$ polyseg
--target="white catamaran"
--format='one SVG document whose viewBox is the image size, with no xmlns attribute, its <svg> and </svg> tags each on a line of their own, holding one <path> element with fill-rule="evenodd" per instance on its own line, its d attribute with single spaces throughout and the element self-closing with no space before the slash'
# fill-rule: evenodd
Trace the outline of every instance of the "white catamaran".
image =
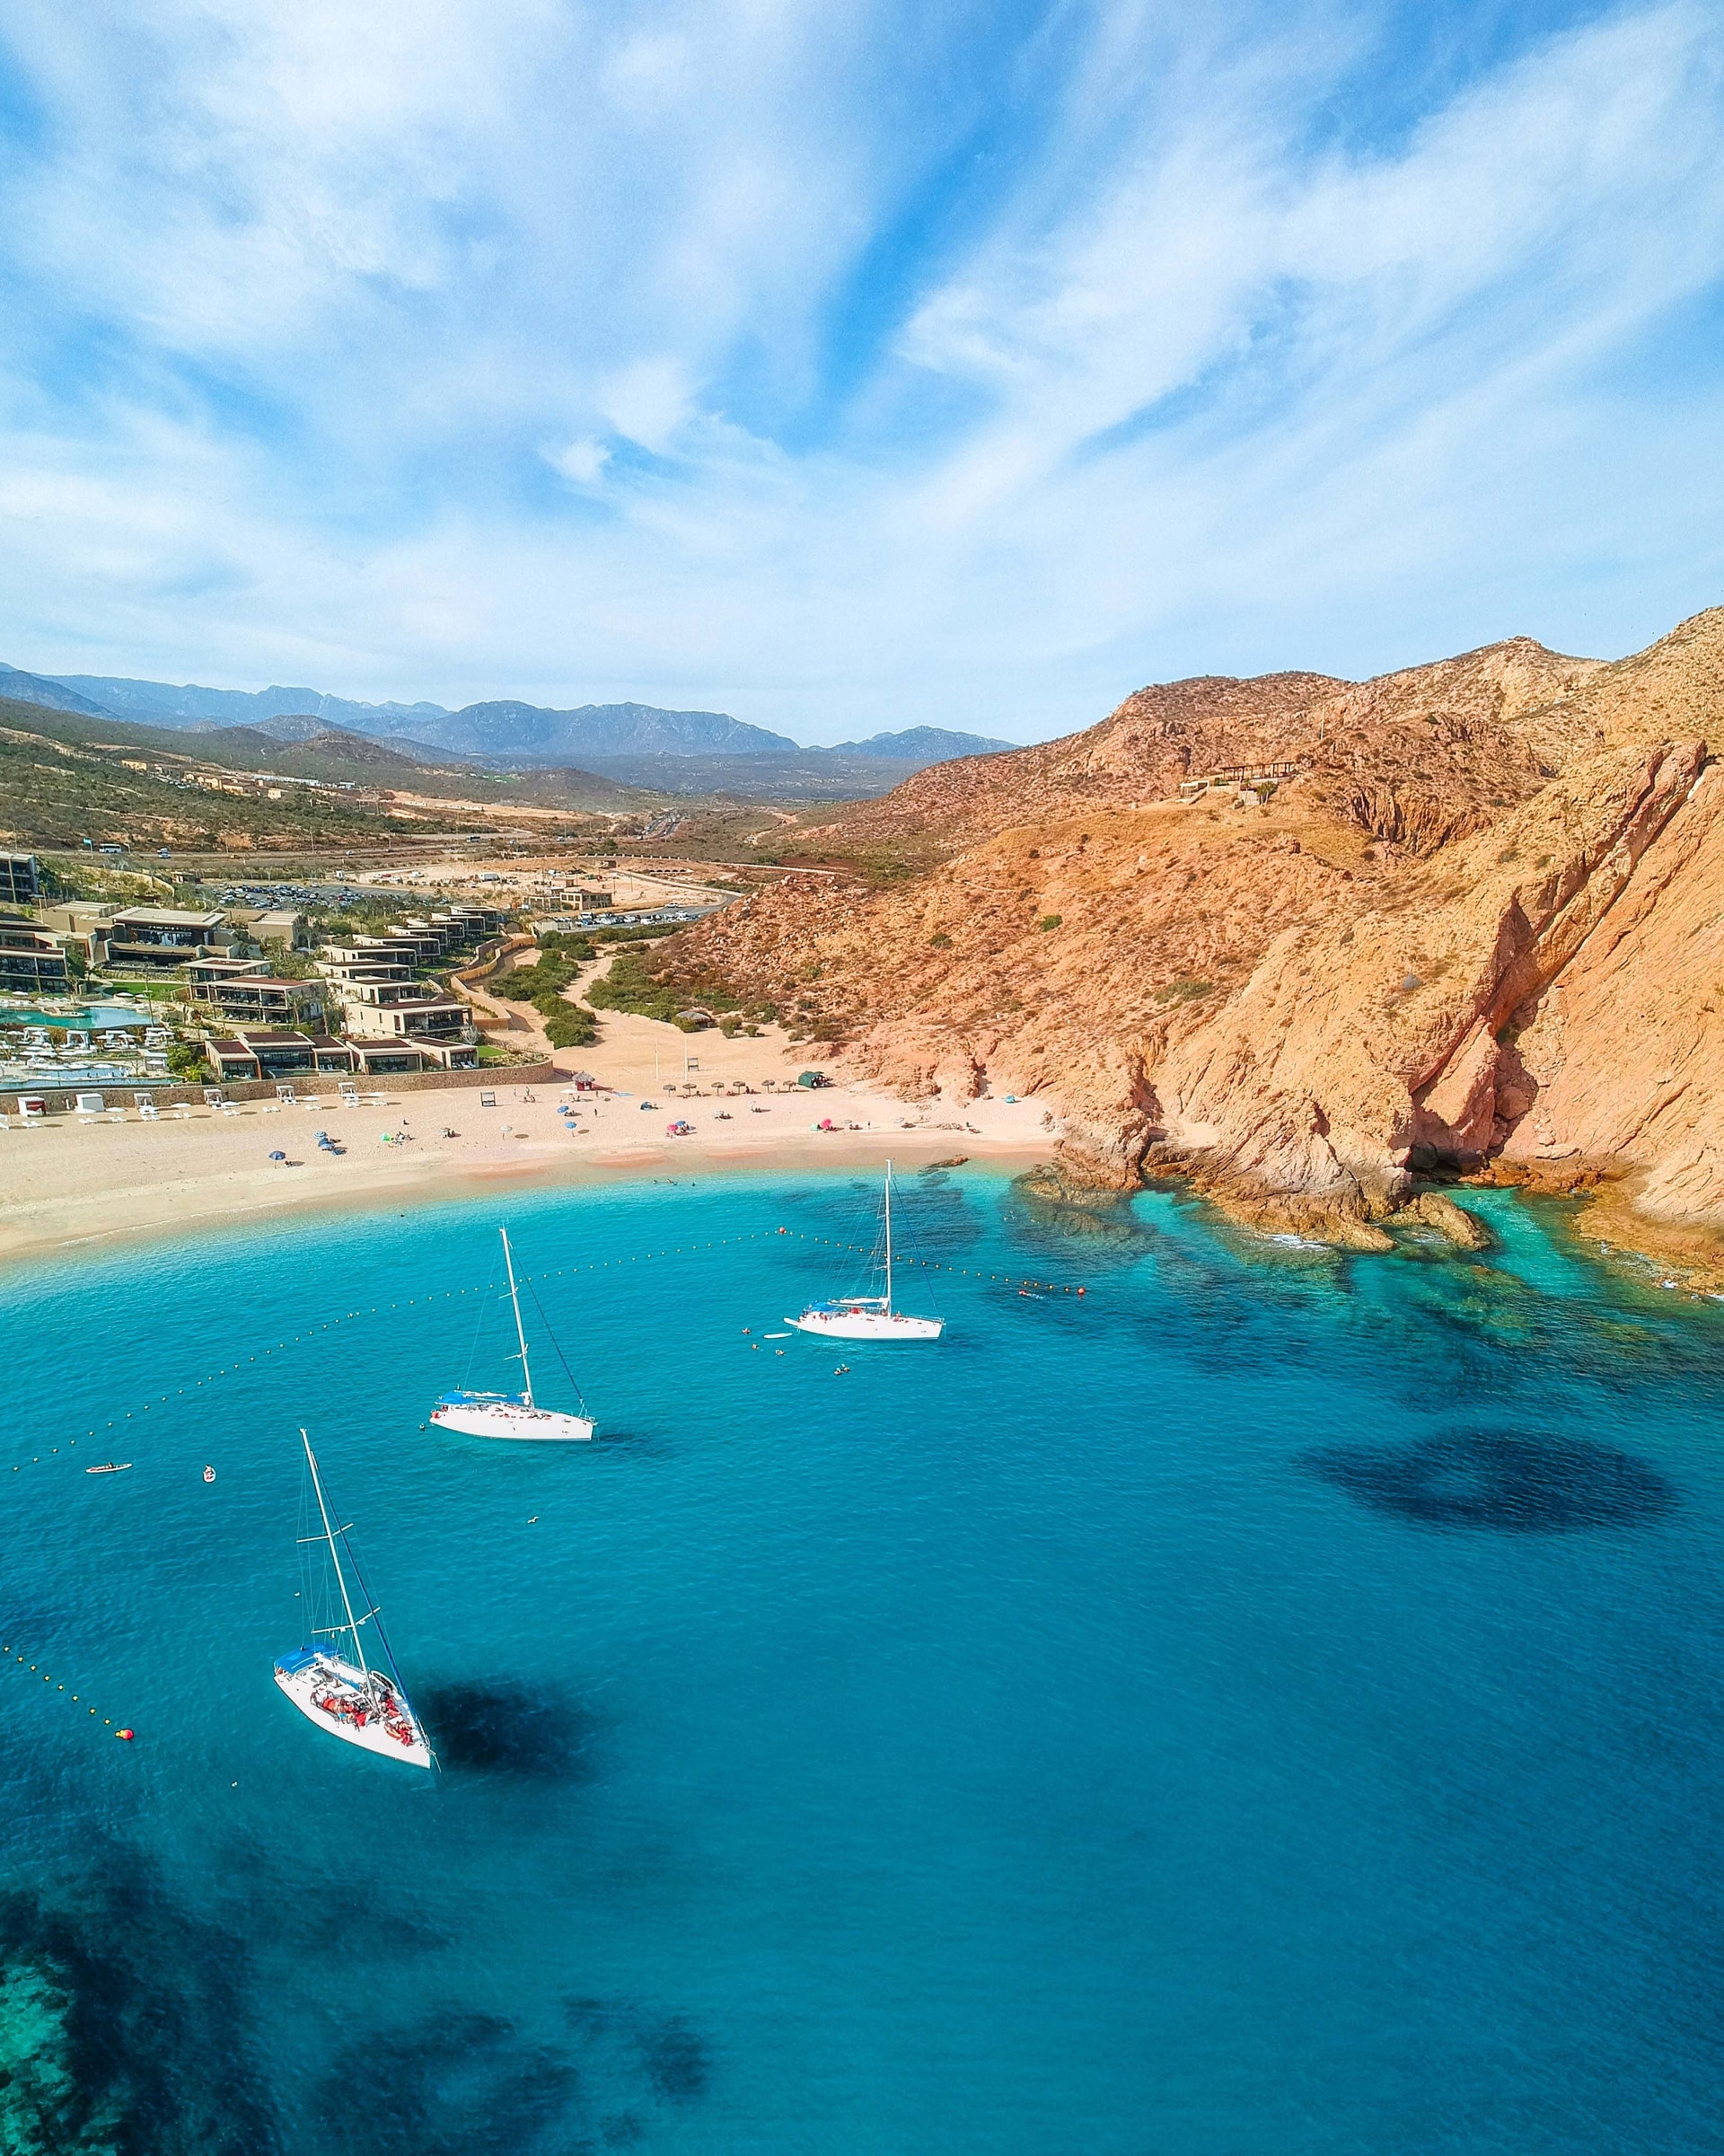
<svg viewBox="0 0 1724 2156">
<path fill-rule="evenodd" d="M 585 1415 L 550 1411 L 538 1407 L 533 1399 L 528 1353 L 507 1231 L 500 1229 L 518 1347 L 523 1389 L 517 1395 L 456 1390 L 443 1395 L 430 1413 L 430 1421 L 441 1428 L 483 1438 L 537 1441 L 586 1441 L 594 1437 L 595 1422 Z"/>
<path fill-rule="evenodd" d="M 311 1625 L 313 1639 L 274 1665 L 276 1684 L 309 1720 L 342 1740 L 381 1756 L 431 1769 L 435 1759 L 406 1696 L 374 1605 L 347 1538 L 349 1528 L 332 1525 L 315 1457 L 305 1430 L 301 1430 L 321 1533 L 302 1537 L 302 1544 L 326 1543 L 345 1622 Z M 341 1553 L 344 1548 L 365 1606 L 363 1614 L 356 1615 Z M 370 1623 L 379 1660 L 368 1660 L 361 1628 Z M 345 1639 L 348 1652 L 335 1643 Z"/>
<path fill-rule="evenodd" d="M 893 1301 L 893 1181 L 891 1162 L 887 1161 L 884 1182 L 883 1244 L 876 1244 L 876 1257 L 883 1268 L 883 1294 L 851 1296 L 812 1304 L 797 1317 L 787 1317 L 785 1322 L 805 1333 L 836 1340 L 899 1342 L 937 1340 L 944 1331 L 944 1319 L 910 1316 L 896 1309 Z"/>
</svg>

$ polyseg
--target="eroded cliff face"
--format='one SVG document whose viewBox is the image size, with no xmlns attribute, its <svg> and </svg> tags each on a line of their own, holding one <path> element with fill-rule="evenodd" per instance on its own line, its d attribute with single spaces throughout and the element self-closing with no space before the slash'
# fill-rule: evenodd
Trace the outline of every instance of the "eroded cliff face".
<svg viewBox="0 0 1724 2156">
<path fill-rule="evenodd" d="M 1421 1170 L 1536 1180 L 1556 1187 L 1622 1180 L 1643 1227 L 1687 1224 L 1691 1260 L 1717 1265 L 1724 1201 L 1724 787 L 1706 761 L 1724 708 L 1724 610 L 1614 666 L 1561 657 L 1522 640 L 1357 686 L 1303 674 L 1143 691 L 1086 736 L 927 773 L 822 831 L 822 846 L 920 845 L 928 865 L 898 887 L 771 891 L 668 946 L 674 964 L 770 999 L 855 1068 L 918 1096 L 994 1089 L 1047 1096 L 1068 1173 L 1126 1187 L 1146 1174 L 1178 1172 L 1236 1210 L 1343 1240 L 1376 1243 Z M 1179 796 L 1180 785 L 1217 768 L 1291 764 L 1271 799 Z"/>
</svg>

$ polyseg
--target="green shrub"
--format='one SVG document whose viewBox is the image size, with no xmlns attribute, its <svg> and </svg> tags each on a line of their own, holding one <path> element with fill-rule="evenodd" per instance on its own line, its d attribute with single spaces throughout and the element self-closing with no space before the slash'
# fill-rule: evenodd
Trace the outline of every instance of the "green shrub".
<svg viewBox="0 0 1724 2156">
<path fill-rule="evenodd" d="M 589 1045 L 598 1039 L 598 1027 L 592 1014 L 579 1006 L 563 1003 L 555 1015 L 547 1016 L 544 1031 L 552 1047 L 557 1049 Z"/>
<path fill-rule="evenodd" d="M 211 1082 L 214 1076 L 203 1056 L 202 1050 L 198 1044 L 175 1039 L 169 1043 L 166 1053 L 170 1072 L 177 1078 L 188 1083 Z"/>
<path fill-rule="evenodd" d="M 595 1008 L 611 1008 L 679 1025 L 685 1031 L 698 1030 L 706 1020 L 682 1020 L 679 1015 L 697 1004 L 720 1010 L 735 1010 L 739 999 L 724 990 L 706 982 L 681 983 L 661 979 L 650 970 L 650 961 L 639 951 L 622 950 L 616 956 L 608 974 L 590 983 L 585 991 L 585 1000 Z"/>
<path fill-rule="evenodd" d="M 1059 914 L 1050 914 L 1041 918 L 1037 924 L 1038 929 L 1042 932 L 1050 932 L 1059 928 L 1061 924 L 1063 917 Z"/>
<path fill-rule="evenodd" d="M 1183 1002 L 1199 999 L 1213 992 L 1213 983 L 1200 979 L 1182 976 L 1156 991 L 1156 999 L 1160 1003 Z"/>
<path fill-rule="evenodd" d="M 942 950 L 951 948 L 953 940 L 950 936 L 943 932 L 937 932 L 929 938 L 930 947 Z"/>
</svg>

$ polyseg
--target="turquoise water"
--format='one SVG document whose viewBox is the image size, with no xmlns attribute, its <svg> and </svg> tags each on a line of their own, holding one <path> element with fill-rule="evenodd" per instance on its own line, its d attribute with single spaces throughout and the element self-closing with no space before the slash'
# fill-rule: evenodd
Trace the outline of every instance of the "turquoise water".
<svg viewBox="0 0 1724 2156">
<path fill-rule="evenodd" d="M 31 1009 L 15 1009 L 0 1007 L 0 1026 L 36 1026 L 54 1029 L 94 1030 L 144 1026 L 154 1022 L 149 1011 L 114 1005 L 92 1006 L 72 1013 L 49 1014 Z"/>
<path fill-rule="evenodd" d="M 13 1968 L 49 1972 L 76 2102 L 139 2121 L 128 2148 L 376 2156 L 638 2150 L 715 2156 L 1331 2156 L 1719 2149 L 1724 1817 L 1724 1311 L 1607 1279 L 1505 1194 L 1481 1199 L 1506 1245 L 1483 1263 L 1421 1243 L 1389 1259 L 1248 1245 L 1160 1194 L 1092 1216 L 1047 1213 L 1001 1179 L 968 1172 L 909 1180 L 902 1206 L 920 1251 L 972 1270 L 913 1277 L 904 1299 L 951 1320 L 936 1349 L 833 1352 L 797 1338 L 752 1344 L 813 1294 L 849 1284 L 845 1262 L 797 1235 L 849 1236 L 866 1195 L 856 1183 L 644 1184 L 508 1197 L 515 1236 L 584 1385 L 602 1439 L 548 1454 L 421 1430 L 437 1390 L 507 1378 L 495 1299 L 449 1292 L 495 1280 L 497 1202 L 302 1222 L 9 1277 L 1 1324 L 12 1504 L 1 1580 L 0 1951 Z M 269 1661 L 299 1641 L 297 1424 L 310 1426 L 448 1771 L 437 1782 L 322 1738 L 274 1691 Z M 1086 1284 L 1084 1298 L 1023 1296 L 983 1272 Z M 539 1354 L 541 1395 L 568 1404 L 554 1355 Z"/>
</svg>

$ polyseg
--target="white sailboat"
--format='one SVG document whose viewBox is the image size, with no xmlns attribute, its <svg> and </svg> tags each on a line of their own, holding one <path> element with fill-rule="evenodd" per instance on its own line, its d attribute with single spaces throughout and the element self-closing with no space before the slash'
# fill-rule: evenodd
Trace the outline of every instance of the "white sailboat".
<svg viewBox="0 0 1724 2156">
<path fill-rule="evenodd" d="M 375 1754 L 431 1769 L 435 1758 L 409 1703 L 373 1604 L 346 1538 L 348 1529 L 332 1526 L 316 1460 L 305 1431 L 301 1430 L 322 1533 L 302 1538 L 302 1544 L 327 1543 L 344 1623 L 312 1626 L 312 1640 L 274 1664 L 275 1682 L 312 1722 L 347 1742 Z M 366 1608 L 356 1616 L 340 1551 L 345 1548 Z M 368 1659 L 361 1628 L 370 1623 L 379 1660 Z"/>
<path fill-rule="evenodd" d="M 797 1317 L 787 1317 L 784 1322 L 807 1334 L 843 1341 L 906 1342 L 937 1340 L 943 1334 L 944 1319 L 911 1316 L 895 1309 L 893 1297 L 893 1166 L 886 1162 L 884 1201 L 883 1294 L 851 1296 L 812 1304 Z"/>
<path fill-rule="evenodd" d="M 440 1428 L 484 1438 L 534 1441 L 588 1441 L 594 1436 L 595 1423 L 585 1415 L 544 1410 L 533 1399 L 529 1358 L 507 1230 L 500 1229 L 517 1341 L 523 1387 L 519 1395 L 458 1390 L 441 1395 L 428 1420 Z"/>
</svg>

